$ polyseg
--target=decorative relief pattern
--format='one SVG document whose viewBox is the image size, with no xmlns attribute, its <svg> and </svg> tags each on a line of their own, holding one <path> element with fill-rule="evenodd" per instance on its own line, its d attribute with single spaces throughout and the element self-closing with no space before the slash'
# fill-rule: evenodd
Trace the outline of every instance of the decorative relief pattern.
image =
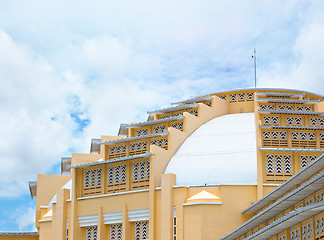
<svg viewBox="0 0 324 240">
<path fill-rule="evenodd" d="M 164 116 L 160 116 L 160 119 L 170 118 L 172 116 L 168 115 L 162 115 Z"/>
<path fill-rule="evenodd" d="M 274 173 L 274 156 L 272 155 L 266 155 L 266 169 L 267 173 Z"/>
<path fill-rule="evenodd" d="M 148 133 L 148 129 L 146 128 L 142 129 L 140 129 L 136 130 L 136 136 L 147 135 Z"/>
<path fill-rule="evenodd" d="M 113 224 L 111 225 L 110 226 L 110 240 L 122 240 L 122 224 Z"/>
<path fill-rule="evenodd" d="M 290 232 L 290 240 L 301 240 L 300 231 L 299 227 L 298 229 L 296 229 Z"/>
<path fill-rule="evenodd" d="M 315 196 L 316 203 L 321 202 L 323 201 L 324 197 L 324 192 L 322 192 L 318 194 Z"/>
<path fill-rule="evenodd" d="M 133 163 L 133 180 L 136 180 L 134 181 L 141 179 L 148 179 L 150 176 L 150 162 L 148 161 L 140 161 L 142 162 L 137 162 Z"/>
<path fill-rule="evenodd" d="M 179 116 L 183 116 L 183 112 L 178 112 L 180 113 L 174 113 L 173 115 L 174 117 Z"/>
<path fill-rule="evenodd" d="M 230 94 L 230 101 L 236 101 L 236 94 Z"/>
<path fill-rule="evenodd" d="M 316 219 L 315 220 L 315 233 L 316 235 L 320 234 L 324 232 L 323 221 L 323 217 Z"/>
<path fill-rule="evenodd" d="M 168 145 L 168 138 L 163 138 L 165 139 L 159 139 L 151 140 L 151 145 L 156 145 L 165 149 L 167 149 Z"/>
<path fill-rule="evenodd" d="M 292 143 L 292 147 L 295 148 L 316 148 L 316 136 L 315 132 L 292 132 L 291 135 Z"/>
<path fill-rule="evenodd" d="M 279 119 L 278 116 L 271 117 L 272 119 L 272 123 L 276 124 L 279 123 Z"/>
<path fill-rule="evenodd" d="M 86 230 L 86 240 L 97 240 L 98 238 L 98 227 L 94 226 L 96 227 L 87 227 Z"/>
<path fill-rule="evenodd" d="M 149 226 L 148 222 L 144 221 L 146 222 L 135 222 L 135 240 L 148 240 L 149 235 L 148 228 L 149 230 Z"/>
<path fill-rule="evenodd" d="M 197 117 L 198 117 L 198 110 L 196 109 L 194 110 L 188 111 L 189 113 Z"/>
<path fill-rule="evenodd" d="M 100 168 L 96 169 L 86 170 L 85 169 L 83 178 L 84 184 L 84 189 L 83 187 L 84 193 L 84 195 L 88 195 L 100 193 L 101 191 L 102 173 L 102 169 Z"/>
<path fill-rule="evenodd" d="M 126 155 L 126 145 L 124 144 L 125 145 L 121 145 L 110 147 L 109 150 L 109 159 L 119 158 L 121 157 L 125 157 Z"/>
<path fill-rule="evenodd" d="M 287 147 L 288 143 L 287 138 L 287 132 L 285 131 L 279 131 L 281 132 L 275 131 L 264 131 L 263 134 L 263 146 L 266 147 Z"/>
<path fill-rule="evenodd" d="M 270 116 L 264 116 L 263 119 L 264 124 L 269 124 L 270 122 L 270 118 L 271 120 Z"/>
<path fill-rule="evenodd" d="M 107 192 L 110 193 L 124 191 L 126 190 L 127 173 L 126 168 L 126 164 L 122 164 L 122 165 L 109 166 L 108 168 L 107 175 L 107 184 L 108 182 L 107 188 Z"/>
<path fill-rule="evenodd" d="M 254 99 L 253 94 L 253 92 L 248 92 L 247 95 L 247 100 L 253 100 Z"/>
<path fill-rule="evenodd" d="M 172 122 L 171 127 L 181 130 L 183 130 L 183 122 L 179 122 L 177 123 L 173 123 Z"/>
<path fill-rule="evenodd" d="M 206 102 L 205 104 L 210 107 L 212 107 L 212 102 Z"/>
<path fill-rule="evenodd" d="M 313 125 L 317 125 L 317 118 L 310 118 L 310 124 Z"/>
<path fill-rule="evenodd" d="M 297 106 L 296 109 L 298 111 L 304 111 L 304 107 L 302 106 Z"/>
<path fill-rule="evenodd" d="M 293 111 L 293 106 L 291 105 L 287 105 L 286 107 L 287 111 Z"/>
<path fill-rule="evenodd" d="M 148 142 L 146 141 L 142 141 L 144 142 L 140 142 L 132 143 L 128 146 L 130 146 L 130 150 L 129 154 L 130 156 L 135 155 L 142 154 L 146 152 L 147 150 L 147 146 Z"/>
<path fill-rule="evenodd" d="M 238 96 L 239 101 L 244 101 L 245 99 L 245 93 L 239 93 Z"/>
<path fill-rule="evenodd" d="M 302 226 L 302 239 L 304 240 L 311 239 L 309 238 L 313 237 L 313 226 L 312 222 L 311 222 L 307 224 Z"/>
<path fill-rule="evenodd" d="M 288 173 L 291 174 L 292 172 L 292 166 L 291 155 L 284 155 L 284 173 Z"/>
<path fill-rule="evenodd" d="M 89 187 L 89 178 L 90 180 L 89 176 L 90 172 L 91 171 L 88 170 L 84 171 L 84 187 L 87 188 Z"/>
<path fill-rule="evenodd" d="M 277 155 L 267 154 L 266 157 L 266 172 L 269 173 L 282 173 L 291 174 L 292 170 L 292 164 L 291 155 Z"/>
</svg>

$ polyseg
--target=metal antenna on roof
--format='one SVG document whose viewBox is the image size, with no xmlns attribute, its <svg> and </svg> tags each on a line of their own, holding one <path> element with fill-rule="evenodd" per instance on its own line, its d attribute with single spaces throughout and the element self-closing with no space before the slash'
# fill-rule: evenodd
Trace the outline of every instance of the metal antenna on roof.
<svg viewBox="0 0 324 240">
<path fill-rule="evenodd" d="M 254 53 L 252 57 L 254 60 L 254 76 L 255 80 L 254 78 L 255 82 L 255 89 L 256 87 L 256 49 L 254 46 Z"/>
</svg>

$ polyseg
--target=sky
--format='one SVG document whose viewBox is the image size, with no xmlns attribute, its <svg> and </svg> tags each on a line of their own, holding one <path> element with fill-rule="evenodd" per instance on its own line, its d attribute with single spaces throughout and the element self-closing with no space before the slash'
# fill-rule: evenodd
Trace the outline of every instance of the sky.
<svg viewBox="0 0 324 240">
<path fill-rule="evenodd" d="M 27 1 L 3 0 L 0 4 L 0 184 L 0 231 L 34 231 L 35 200 L 30 199 L 28 181 L 35 180 L 39 173 L 60 174 L 60 158 L 70 156 L 72 152 L 89 153 L 91 138 L 98 138 L 102 135 L 117 135 L 120 123 L 147 121 L 147 111 L 169 106 L 171 102 L 179 101 L 198 95 L 237 88 L 254 87 L 253 47 L 257 49 L 257 87 L 293 88 L 311 91 L 324 95 L 324 47 L 324 0 L 294 1 L 269 0 L 260 1 L 252 0 L 238 1 L 201 0 L 125 1 L 97 0 L 91 1 L 77 0 L 31 0 Z"/>
</svg>

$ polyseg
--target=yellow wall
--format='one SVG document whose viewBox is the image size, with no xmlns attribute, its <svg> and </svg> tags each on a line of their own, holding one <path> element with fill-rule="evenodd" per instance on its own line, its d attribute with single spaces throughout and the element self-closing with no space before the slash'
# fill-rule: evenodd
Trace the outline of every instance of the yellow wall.
<svg viewBox="0 0 324 240">
<path fill-rule="evenodd" d="M 71 179 L 71 176 L 65 175 L 54 175 L 42 174 L 38 174 L 37 177 L 37 189 L 36 210 L 36 221 L 35 225 L 38 226 L 38 222 L 40 218 L 41 211 L 40 206 L 47 206 L 52 198 L 59 189 L 66 183 Z"/>
<path fill-rule="evenodd" d="M 24 236 L 20 235 L 14 236 L 4 236 L 0 235 L 0 240 L 38 240 L 39 238 L 39 236 L 38 235 L 34 236 L 27 236 L 29 235 Z"/>
</svg>

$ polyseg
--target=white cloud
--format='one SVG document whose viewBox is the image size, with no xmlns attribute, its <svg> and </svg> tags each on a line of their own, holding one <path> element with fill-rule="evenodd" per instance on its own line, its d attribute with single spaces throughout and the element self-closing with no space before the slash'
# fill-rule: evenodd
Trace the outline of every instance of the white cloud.
<svg viewBox="0 0 324 240">
<path fill-rule="evenodd" d="M 1 42 L 0 49 L 1 53 L 0 58 L 0 87 L 1 105 L 0 112 L 1 118 L 0 123 L 0 131 L 1 135 L 0 144 L 0 162 L 1 166 L 0 171 L 0 196 L 9 196 L 18 195 L 27 190 L 27 180 L 31 178 L 34 179 L 36 170 L 45 171 L 60 158 L 57 158 L 68 149 L 71 136 L 69 128 L 73 129 L 73 123 L 67 116 L 65 111 L 67 107 L 64 98 L 65 97 L 62 84 L 62 80 L 55 72 L 52 66 L 44 59 L 39 55 L 34 52 L 25 44 L 14 42 L 5 32 L 1 31 L 0 34 Z M 60 116 L 60 121 L 52 121 L 52 117 Z M 17 185 L 16 189 L 11 185 Z"/>
<path fill-rule="evenodd" d="M 36 214 L 35 206 L 31 207 L 26 206 L 28 205 L 24 205 L 19 207 L 14 212 L 10 214 L 9 219 L 18 225 L 19 232 L 20 231 L 36 231 L 35 224 L 35 212 Z"/>
<path fill-rule="evenodd" d="M 300 32 L 296 40 L 293 48 L 294 52 L 293 58 L 288 62 L 278 62 L 272 63 L 271 71 L 261 73 L 260 80 L 260 85 L 268 87 L 281 87 L 303 89 L 313 91 L 323 95 L 324 91 L 323 81 L 324 77 L 324 71 L 322 66 L 324 61 L 324 51 L 322 45 L 324 38 L 324 34 L 323 30 L 324 26 L 324 20 L 323 22 L 311 24 L 304 27 Z"/>
</svg>

